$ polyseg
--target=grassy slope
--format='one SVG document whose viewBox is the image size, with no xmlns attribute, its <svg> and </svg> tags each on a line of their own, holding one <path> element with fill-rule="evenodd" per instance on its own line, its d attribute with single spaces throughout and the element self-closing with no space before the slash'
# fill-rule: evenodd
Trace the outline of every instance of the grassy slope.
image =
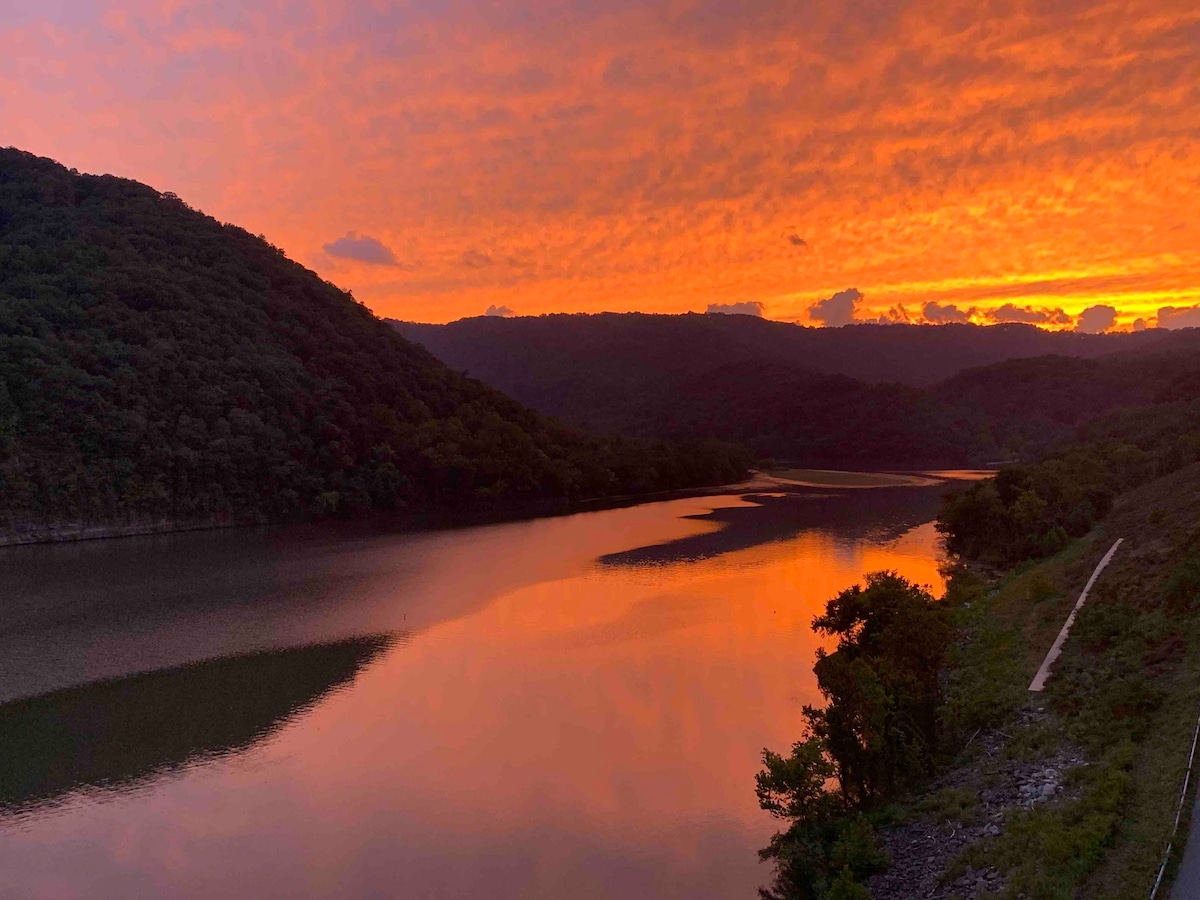
<svg viewBox="0 0 1200 900">
<path fill-rule="evenodd" d="M 1098 697 L 1128 703 L 1143 691 L 1154 707 L 1146 709 L 1143 725 L 1131 770 L 1132 792 L 1108 855 L 1085 885 L 1088 896 L 1117 898 L 1148 892 L 1171 827 L 1200 698 L 1200 596 L 1185 588 L 1186 596 L 1170 597 L 1171 583 L 1200 549 L 1200 466 L 1195 465 L 1124 496 L 1105 525 L 1109 536 L 1127 538 L 1093 614 L 1086 620 L 1092 633 L 1102 629 L 1100 615 L 1122 607 L 1127 613 L 1132 649 L 1143 651 L 1140 659 L 1129 658 L 1130 665 L 1117 664 L 1095 673 L 1097 683 L 1112 675 L 1112 683 L 1096 691 Z M 1096 654 L 1074 647 L 1071 662 L 1075 681 Z M 1115 640 L 1107 656 L 1115 658 L 1122 644 Z M 1177 841 L 1172 867 L 1177 863 L 1183 840 Z M 1181 822 L 1181 835 L 1185 835 L 1188 821 Z"/>
<path fill-rule="evenodd" d="M 1024 892 L 1031 897 L 1131 897 L 1148 893 L 1172 819 L 1200 694 L 1200 612 L 1200 597 L 1168 599 L 1168 586 L 1200 546 L 1200 465 L 1195 465 L 1124 495 L 1101 528 L 1047 561 L 1015 571 L 990 591 L 981 584 L 959 586 L 955 616 L 969 639 L 957 651 L 947 711 L 952 746 L 963 746 L 977 728 L 1002 727 L 1011 735 L 1008 753 L 1039 753 L 1067 741 L 1084 747 L 1095 764 L 1080 774 L 1082 797 L 1017 814 L 1000 837 L 969 850 L 963 861 L 976 865 L 996 865 L 1008 873 L 1010 893 Z M 1098 559 L 1118 536 L 1126 542 L 1096 584 L 1043 696 L 1027 694 L 1028 684 Z M 1014 715 L 1026 706 L 1046 706 L 1054 715 L 1052 726 L 1014 726 Z"/>
</svg>

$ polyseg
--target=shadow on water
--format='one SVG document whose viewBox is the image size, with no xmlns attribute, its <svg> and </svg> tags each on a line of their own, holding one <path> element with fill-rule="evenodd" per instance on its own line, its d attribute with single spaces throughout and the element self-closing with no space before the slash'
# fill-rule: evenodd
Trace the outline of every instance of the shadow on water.
<svg viewBox="0 0 1200 900">
<path fill-rule="evenodd" d="M 245 751 L 280 730 L 289 721 L 354 679 L 368 664 L 403 638 L 392 635 L 378 635 L 324 644 L 222 658 L 72 688 L 0 705 L 0 818 L 52 805 L 70 792 L 89 787 L 118 791 L 200 762 Z"/>
<path fill-rule="evenodd" d="M 876 488 L 834 491 L 819 489 L 790 489 L 779 492 L 742 495 L 754 506 L 721 508 L 689 518 L 719 524 L 719 530 L 603 556 L 598 561 L 606 566 L 632 566 L 663 565 L 704 559 L 769 543 L 791 540 L 806 531 L 815 529 L 848 540 L 869 538 L 882 541 L 896 538 L 911 528 L 931 520 L 936 516 L 946 485 L 927 487 Z"/>
</svg>

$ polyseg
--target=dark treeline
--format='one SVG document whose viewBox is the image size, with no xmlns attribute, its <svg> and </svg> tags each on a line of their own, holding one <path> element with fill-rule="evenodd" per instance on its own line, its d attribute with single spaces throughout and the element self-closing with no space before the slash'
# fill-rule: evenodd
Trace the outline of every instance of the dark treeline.
<svg viewBox="0 0 1200 900">
<path fill-rule="evenodd" d="M 441 326 L 394 323 L 402 333 L 420 342 L 454 368 L 462 369 L 540 410 L 583 426 L 627 434 L 665 438 L 712 437 L 744 443 L 760 456 L 820 467 L 953 467 L 1032 458 L 1073 437 L 1079 424 L 1119 407 L 1148 405 L 1200 379 L 1200 332 L 1160 332 L 1120 335 L 1051 334 L 1026 326 L 854 326 L 838 329 L 813 329 L 741 316 L 605 314 L 469 319 Z"/>
<path fill-rule="evenodd" d="M 1016 358 L 1055 355 L 1088 358 L 1171 345 L 1171 334 L 1156 332 L 1093 335 L 1073 332 L 1050 332 L 1028 325 L 856 325 L 839 328 L 815 328 L 741 315 L 612 313 L 590 314 L 557 313 L 533 317 L 474 317 L 442 325 L 394 322 L 397 328 L 457 368 L 466 367 L 484 380 L 517 375 L 520 369 L 544 379 L 569 376 L 569 363 L 579 364 L 605 381 L 630 368 L 667 374 L 697 375 L 724 365 L 761 361 L 798 365 L 814 373 L 843 375 L 862 381 L 931 387 L 963 370 Z"/>
<path fill-rule="evenodd" d="M 750 459 L 744 450 L 708 440 L 679 445 L 650 440 L 597 437 L 548 418 L 449 368 L 403 338 L 349 296 L 242 229 L 206 217 L 174 197 L 129 180 L 76 174 L 47 159 L 0 149 L 0 512 L 11 521 L 94 521 L 150 515 L 183 518 L 267 519 L 377 509 L 515 504 L 549 498 L 580 498 L 721 483 L 742 475 Z"/>
<path fill-rule="evenodd" d="M 1078 440 L 1035 463 L 1002 468 L 994 479 L 949 494 L 939 515 L 938 525 L 952 553 L 1002 566 L 1054 554 L 1072 539 L 1084 535 L 1108 512 L 1118 494 L 1200 460 L 1200 399 L 1181 399 L 1141 408 L 1122 409 L 1097 418 L 1081 426 Z M 1177 396 L 1173 389 L 1166 397 Z"/>
</svg>

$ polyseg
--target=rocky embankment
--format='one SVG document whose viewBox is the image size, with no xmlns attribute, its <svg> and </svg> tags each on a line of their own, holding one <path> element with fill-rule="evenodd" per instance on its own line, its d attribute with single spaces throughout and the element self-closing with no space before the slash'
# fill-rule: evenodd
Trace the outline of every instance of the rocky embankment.
<svg viewBox="0 0 1200 900">
<path fill-rule="evenodd" d="M 1047 803 L 1076 799 L 1078 792 L 1067 777 L 1071 770 L 1089 764 L 1080 749 L 1061 748 L 1046 757 L 1026 758 L 1010 746 L 1010 737 L 1003 729 L 975 736 L 972 743 L 978 747 L 972 763 L 942 775 L 914 805 L 914 815 L 904 824 L 880 830 L 880 838 L 892 862 L 890 868 L 872 878 L 868 885 L 874 900 L 964 900 L 998 894 L 1006 887 L 1002 875 L 994 868 L 976 869 L 958 862 L 961 855 L 975 844 L 1000 836 L 1013 812 Z M 1023 713 L 1020 728 L 1044 724 L 1045 714 L 1037 711 Z"/>
</svg>

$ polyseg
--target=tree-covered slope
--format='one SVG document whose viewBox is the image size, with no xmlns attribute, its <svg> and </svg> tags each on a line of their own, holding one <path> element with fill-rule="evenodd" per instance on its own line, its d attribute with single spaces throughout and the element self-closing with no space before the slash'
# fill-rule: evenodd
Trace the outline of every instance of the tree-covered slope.
<svg viewBox="0 0 1200 900">
<path fill-rule="evenodd" d="M 462 369 L 540 410 L 583 426 L 634 435 L 675 438 L 713 437 L 744 443 L 761 456 L 802 461 L 810 465 L 859 467 L 952 466 L 966 464 L 973 434 L 964 417 L 921 388 L 903 384 L 871 384 L 842 374 L 815 370 L 789 341 L 795 336 L 822 337 L 814 330 L 740 316 L 603 315 L 593 316 L 558 315 L 518 320 L 472 319 L 441 326 L 395 324 L 402 334 L 422 343 L 451 366 Z"/>
<path fill-rule="evenodd" d="M 447 362 L 539 409 L 580 425 L 645 436 L 712 437 L 743 442 L 760 454 L 806 465 L 837 467 L 917 467 L 973 465 L 1014 458 L 1032 458 L 1071 437 L 1080 424 L 1119 407 L 1151 405 L 1167 394 L 1194 390 L 1200 367 L 1200 331 L 1104 335 L 1046 332 L 1027 326 L 854 326 L 838 329 L 813 329 L 741 316 L 604 314 L 468 319 L 442 326 L 394 323 L 399 330 Z M 950 376 L 927 386 L 931 374 Z"/>
<path fill-rule="evenodd" d="M 461 376 L 403 338 L 349 296 L 242 229 L 207 217 L 170 195 L 129 180 L 76 174 L 51 161 L 10 149 L 0 151 L 0 514 L 8 520 L 99 520 L 144 515 L 178 518 L 268 518 L 357 509 L 459 505 L 601 495 L 718 482 L 736 477 L 747 462 L 740 451 L 710 443 L 688 447 L 592 437 L 539 415 L 475 380 Z"/>
</svg>

